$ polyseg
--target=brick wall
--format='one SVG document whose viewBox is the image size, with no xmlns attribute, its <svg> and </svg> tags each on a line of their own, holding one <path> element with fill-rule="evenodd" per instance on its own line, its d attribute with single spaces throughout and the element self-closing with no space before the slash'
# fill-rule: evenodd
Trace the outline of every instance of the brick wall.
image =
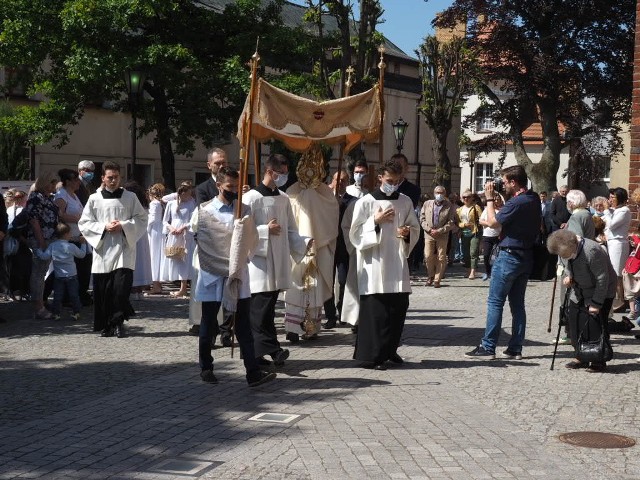
<svg viewBox="0 0 640 480">
<path fill-rule="evenodd" d="M 629 169 L 629 189 L 630 195 L 636 188 L 640 188 L 640 0 L 636 5 L 636 20 L 633 79 L 632 106 L 631 143 Z M 637 214 L 634 214 L 634 220 L 632 224 L 632 229 L 635 230 L 638 226 Z M 637 206 L 633 209 L 637 212 Z"/>
</svg>

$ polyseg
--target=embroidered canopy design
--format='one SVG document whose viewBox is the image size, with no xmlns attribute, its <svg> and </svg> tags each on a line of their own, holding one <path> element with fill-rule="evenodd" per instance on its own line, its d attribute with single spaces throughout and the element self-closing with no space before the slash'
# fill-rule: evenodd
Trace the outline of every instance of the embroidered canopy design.
<svg viewBox="0 0 640 480">
<path fill-rule="evenodd" d="M 277 139 L 281 141 L 291 150 L 301 152 L 308 150 L 314 142 L 321 141 L 328 144 L 344 144 L 345 153 L 363 141 L 378 140 L 381 120 L 381 111 L 379 89 L 378 85 L 361 94 L 334 100 L 319 102 L 294 95 L 272 85 L 261 78 L 257 80 L 257 89 L 252 115 L 250 115 L 250 97 L 246 102 L 238 123 L 238 139 L 242 142 L 245 128 L 249 128 L 247 119 L 252 118 L 251 137 L 261 142 Z"/>
</svg>

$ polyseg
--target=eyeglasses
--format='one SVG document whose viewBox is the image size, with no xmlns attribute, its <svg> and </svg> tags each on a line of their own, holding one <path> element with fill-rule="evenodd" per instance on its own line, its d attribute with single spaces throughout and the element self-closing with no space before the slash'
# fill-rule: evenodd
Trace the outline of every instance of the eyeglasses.
<svg viewBox="0 0 640 480">
<path fill-rule="evenodd" d="M 467 196 L 463 196 L 460 198 L 464 199 L 468 199 L 471 197 Z"/>
</svg>

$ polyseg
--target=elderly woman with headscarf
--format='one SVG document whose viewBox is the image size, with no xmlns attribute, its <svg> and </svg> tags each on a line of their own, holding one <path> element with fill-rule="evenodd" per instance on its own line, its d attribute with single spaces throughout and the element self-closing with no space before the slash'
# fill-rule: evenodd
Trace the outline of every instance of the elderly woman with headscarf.
<svg viewBox="0 0 640 480">
<path fill-rule="evenodd" d="M 578 357 L 578 341 L 581 336 L 584 341 L 595 341 L 604 333 L 608 345 L 608 332 L 607 327 L 608 317 L 614 297 L 617 277 L 605 252 L 598 242 L 580 237 L 566 229 L 554 232 L 547 240 L 548 251 L 559 256 L 560 264 L 564 267 L 566 275 L 563 280 L 564 285 L 571 288 L 568 309 L 569 330 L 572 344 L 576 350 L 576 356 Z M 586 362 L 578 358 L 565 366 L 571 369 L 588 368 L 592 371 L 601 371 L 605 368 L 608 358 L 604 357 L 600 362 Z"/>
</svg>

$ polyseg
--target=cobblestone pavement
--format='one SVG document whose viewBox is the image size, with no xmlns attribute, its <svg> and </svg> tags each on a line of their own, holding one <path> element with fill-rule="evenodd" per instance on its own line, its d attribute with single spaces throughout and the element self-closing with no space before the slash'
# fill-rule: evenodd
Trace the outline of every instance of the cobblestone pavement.
<svg viewBox="0 0 640 480">
<path fill-rule="evenodd" d="M 165 479 L 175 478 L 248 479 L 538 479 L 640 479 L 639 446 L 626 449 L 587 449 L 560 443 L 559 433 L 578 431 L 611 432 L 640 439 L 637 372 L 640 367 L 640 342 L 631 335 L 612 337 L 616 355 L 605 374 L 563 369 L 571 354 L 570 347 L 560 346 L 555 371 L 550 371 L 553 333 L 546 333 L 551 296 L 551 283 L 531 282 L 527 293 L 528 329 L 523 361 L 466 359 L 463 353 L 478 343 L 483 332 L 488 282 L 465 280 L 461 267 L 454 267 L 440 289 L 424 287 L 424 279 L 417 277 L 400 353 L 406 360 L 404 367 L 378 371 L 360 369 L 352 358 L 354 337 L 348 328 L 335 328 L 315 341 L 291 346 L 291 355 L 275 381 L 255 389 L 247 388 L 238 351 L 232 360 L 229 349 L 215 349 L 217 385 L 204 384 L 198 377 L 196 338 L 187 334 L 187 300 L 149 297 L 134 303 L 139 315 L 130 321 L 128 339 L 102 338 L 90 331 L 92 309 L 85 309 L 82 321 L 31 321 L 29 306 L 18 302 L 0 305 L 0 314 L 9 321 L 0 325 L 0 478 Z M 262 412 L 300 415 L 288 425 L 251 421 L 249 417 Z M 510 321 L 507 307 L 501 344 L 507 343 Z"/>
</svg>

